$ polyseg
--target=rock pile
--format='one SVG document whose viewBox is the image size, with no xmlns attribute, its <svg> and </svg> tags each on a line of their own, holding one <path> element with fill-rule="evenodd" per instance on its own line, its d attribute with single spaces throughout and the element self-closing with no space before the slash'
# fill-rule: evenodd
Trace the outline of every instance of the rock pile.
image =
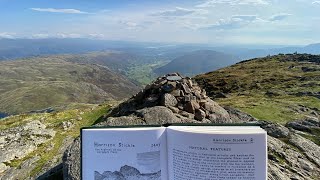
<svg viewBox="0 0 320 180">
<path fill-rule="evenodd" d="M 155 113 L 158 111 L 164 112 L 170 110 L 171 112 L 165 114 L 174 114 L 173 120 L 176 119 L 176 122 L 213 123 L 230 123 L 231 119 L 227 111 L 207 96 L 205 90 L 200 88 L 197 84 L 188 77 L 184 78 L 177 73 L 173 73 L 157 78 L 157 80 L 151 84 L 147 85 L 146 88 L 135 95 L 128 101 L 122 104 L 111 113 L 111 116 L 118 117 L 130 115 L 138 115 L 138 117 L 145 117 L 145 113 L 149 114 L 151 109 Z M 146 111 L 140 110 L 146 108 L 150 109 Z M 143 120 L 145 123 L 150 124 L 150 122 Z M 111 118 L 113 123 L 115 120 Z M 155 123 L 158 121 L 153 121 L 151 122 Z"/>
</svg>

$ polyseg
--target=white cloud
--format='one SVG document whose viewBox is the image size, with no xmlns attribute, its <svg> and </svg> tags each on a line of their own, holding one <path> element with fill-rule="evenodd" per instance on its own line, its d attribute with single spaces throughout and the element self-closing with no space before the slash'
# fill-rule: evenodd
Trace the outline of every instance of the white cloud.
<svg viewBox="0 0 320 180">
<path fill-rule="evenodd" d="M 209 0 L 205 2 L 196 6 L 197 7 L 204 8 L 209 7 L 213 7 L 218 4 L 222 4 L 239 5 L 268 5 L 269 3 L 268 1 L 264 0 Z"/>
<path fill-rule="evenodd" d="M 316 4 L 320 5 L 320 1 L 316 1 L 312 2 L 312 4 Z"/>
<path fill-rule="evenodd" d="M 207 12 L 206 10 L 200 9 L 189 9 L 178 7 L 177 7 L 173 10 L 167 10 L 151 14 L 152 16 L 156 16 L 171 17 L 185 16 L 187 15 L 196 13 L 197 14 L 206 14 Z"/>
<path fill-rule="evenodd" d="M 142 26 L 135 22 L 129 21 L 120 20 L 119 23 L 121 25 L 125 26 L 126 29 L 131 30 L 136 30 L 142 27 Z"/>
<path fill-rule="evenodd" d="M 210 24 L 204 26 L 203 29 L 217 29 L 224 30 L 233 29 L 237 29 L 245 26 L 248 25 L 258 19 L 257 16 L 258 15 L 234 15 L 229 19 L 221 19 L 217 22 L 213 24 L 210 25 Z"/>
<path fill-rule="evenodd" d="M 238 1 L 234 4 L 241 4 L 256 5 L 268 5 L 269 3 L 268 1 L 264 0 L 236 0 Z"/>
<path fill-rule="evenodd" d="M 234 15 L 233 14 L 232 19 L 239 19 L 245 21 L 251 21 L 249 22 L 256 20 L 257 19 L 257 15 Z"/>
<path fill-rule="evenodd" d="M 42 12 L 58 13 L 73 14 L 88 14 L 90 13 L 82 11 L 75 9 L 63 9 L 47 8 L 31 8 L 31 10 Z"/>
<path fill-rule="evenodd" d="M 17 38 L 15 36 L 17 35 L 15 33 L 1 32 L 0 33 L 0 39 L 3 38 L 8 39 L 12 39 Z"/>
<path fill-rule="evenodd" d="M 292 15 L 293 14 L 283 13 L 278 13 L 280 14 L 276 14 L 270 17 L 269 20 L 270 21 L 278 21 L 283 20 Z"/>
<path fill-rule="evenodd" d="M 18 38 L 36 39 L 40 39 L 55 38 L 63 39 L 66 38 L 81 38 L 98 39 L 104 39 L 105 35 L 101 33 L 81 33 L 83 34 L 75 33 L 34 33 L 36 34 L 31 34 L 27 36 L 22 36 Z"/>
<path fill-rule="evenodd" d="M 48 38 L 51 36 L 49 34 L 45 34 L 41 33 L 43 34 L 32 34 L 31 38 L 34 39 L 43 39 Z"/>
</svg>

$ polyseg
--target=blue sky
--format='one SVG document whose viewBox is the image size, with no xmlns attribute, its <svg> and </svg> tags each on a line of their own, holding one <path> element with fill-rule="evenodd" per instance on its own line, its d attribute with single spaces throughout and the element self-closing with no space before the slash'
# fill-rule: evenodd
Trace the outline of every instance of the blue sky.
<svg viewBox="0 0 320 180">
<path fill-rule="evenodd" d="M 204 43 L 225 45 L 234 44 L 263 44 L 286 45 L 301 45 L 320 42 L 320 0 L 191 0 L 159 0 L 155 1 L 139 0 L 0 0 L 0 38 L 87 38 L 117 40 L 194 43 Z"/>
</svg>

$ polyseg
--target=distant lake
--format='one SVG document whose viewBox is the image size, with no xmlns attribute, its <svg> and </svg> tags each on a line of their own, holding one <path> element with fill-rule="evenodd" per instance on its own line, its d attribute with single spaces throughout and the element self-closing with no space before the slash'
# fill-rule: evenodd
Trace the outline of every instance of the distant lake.
<svg viewBox="0 0 320 180">
<path fill-rule="evenodd" d="M 9 116 L 9 114 L 0 112 L 0 119 L 4 118 L 8 116 Z"/>
</svg>

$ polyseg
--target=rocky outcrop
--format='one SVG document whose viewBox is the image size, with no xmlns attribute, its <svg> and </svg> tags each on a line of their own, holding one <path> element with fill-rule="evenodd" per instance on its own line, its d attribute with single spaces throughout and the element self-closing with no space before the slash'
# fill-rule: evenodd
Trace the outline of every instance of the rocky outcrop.
<svg viewBox="0 0 320 180">
<path fill-rule="evenodd" d="M 67 180 L 77 180 L 81 179 L 80 176 L 80 161 L 81 163 L 80 156 L 80 139 L 78 136 L 71 145 L 65 152 L 63 156 L 63 178 Z"/>
<path fill-rule="evenodd" d="M 8 165 L 14 160 L 21 159 L 25 157 L 30 153 L 34 151 L 38 146 L 52 139 L 55 135 L 55 131 L 51 129 L 47 129 L 47 128 L 44 124 L 37 120 L 26 123 L 23 125 L 11 128 L 4 130 L 0 130 L 0 178 L 6 179 L 10 178 L 15 179 L 20 179 L 17 177 L 22 177 L 23 172 L 28 172 L 28 170 L 20 171 L 20 168 L 12 167 Z M 37 156 L 30 158 L 24 162 L 21 166 L 26 166 L 26 167 L 30 166 L 30 163 L 38 160 L 40 158 Z"/>
<path fill-rule="evenodd" d="M 247 114 L 232 108 L 226 107 L 223 108 L 214 101 L 208 98 L 205 91 L 189 78 L 184 78 L 177 74 L 169 74 L 169 75 L 158 78 L 153 84 L 147 85 L 145 89 L 117 107 L 99 123 L 95 126 L 109 126 L 150 124 L 185 123 L 253 123 L 258 124 L 268 132 L 268 179 L 273 180 L 294 179 L 298 180 L 307 179 L 314 179 L 320 176 L 319 154 L 320 148 L 316 140 L 319 131 L 320 133 L 319 120 L 317 117 L 308 118 L 304 120 L 289 123 L 285 126 L 275 123 L 264 121 L 260 121 Z M 64 175 L 65 179 L 80 179 L 80 141 L 78 138 L 69 149 L 65 152 L 64 159 Z M 115 172 L 103 172 L 102 174 L 96 172 L 97 177 L 104 178 L 106 174 L 111 178 L 122 173 L 117 171 Z"/>
</svg>

